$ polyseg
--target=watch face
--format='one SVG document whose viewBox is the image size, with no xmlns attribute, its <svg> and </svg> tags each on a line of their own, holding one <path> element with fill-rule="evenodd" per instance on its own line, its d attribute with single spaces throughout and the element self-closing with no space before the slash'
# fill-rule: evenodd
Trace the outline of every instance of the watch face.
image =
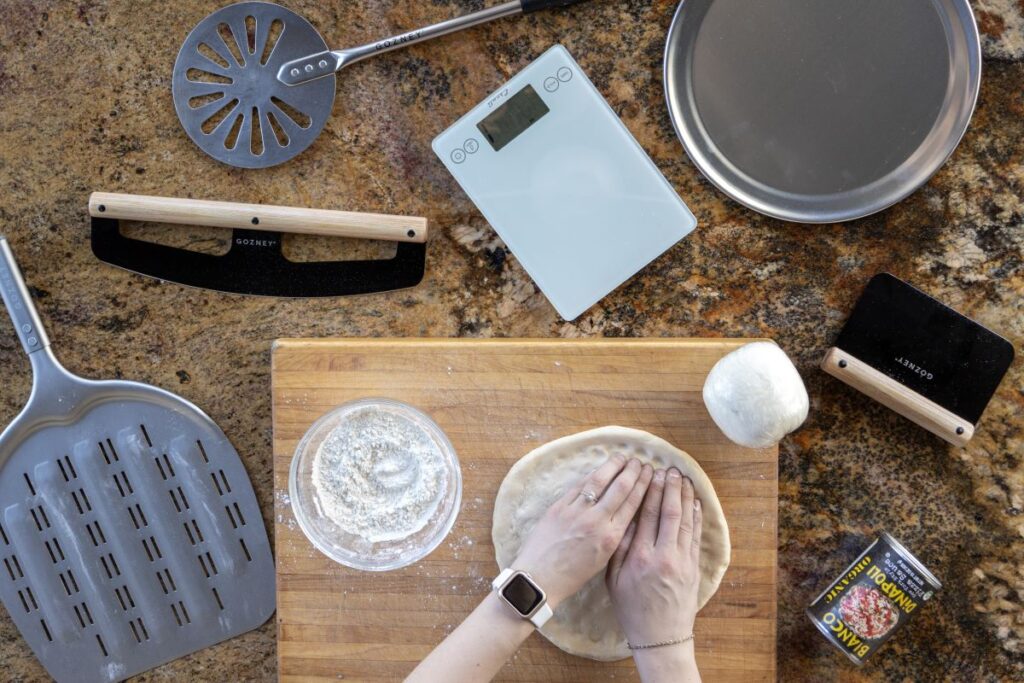
<svg viewBox="0 0 1024 683">
<path fill-rule="evenodd" d="M 501 591 L 503 597 L 522 615 L 528 616 L 543 602 L 543 594 L 527 579 L 522 574 L 516 574 Z"/>
</svg>

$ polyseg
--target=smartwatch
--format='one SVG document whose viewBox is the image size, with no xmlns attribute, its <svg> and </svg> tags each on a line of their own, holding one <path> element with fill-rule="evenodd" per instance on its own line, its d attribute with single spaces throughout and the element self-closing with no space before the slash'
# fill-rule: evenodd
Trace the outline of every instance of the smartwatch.
<svg viewBox="0 0 1024 683">
<path fill-rule="evenodd" d="M 553 616 L 553 612 L 547 601 L 545 593 L 536 583 L 529 574 L 523 571 L 507 568 L 500 573 L 491 584 L 493 588 L 504 602 L 512 608 L 520 616 L 531 621 L 535 627 L 540 628 Z"/>
</svg>

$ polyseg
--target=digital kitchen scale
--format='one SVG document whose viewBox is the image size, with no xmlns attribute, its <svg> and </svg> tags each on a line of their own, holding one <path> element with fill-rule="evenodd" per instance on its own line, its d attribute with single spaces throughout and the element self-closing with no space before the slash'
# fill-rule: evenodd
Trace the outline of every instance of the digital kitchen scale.
<svg viewBox="0 0 1024 683">
<path fill-rule="evenodd" d="M 697 227 L 694 216 L 567 51 L 559 44 L 550 49 L 433 141 L 433 149 L 564 319 L 573 320 Z"/>
</svg>

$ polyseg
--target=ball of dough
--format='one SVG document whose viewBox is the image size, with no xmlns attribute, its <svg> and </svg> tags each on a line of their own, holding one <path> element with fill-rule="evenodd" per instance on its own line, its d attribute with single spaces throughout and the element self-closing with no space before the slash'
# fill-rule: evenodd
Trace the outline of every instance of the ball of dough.
<svg viewBox="0 0 1024 683">
<path fill-rule="evenodd" d="M 772 342 L 755 342 L 746 345 L 722 357 L 710 371 L 703 388 L 703 399 L 712 419 L 729 439 L 742 446 L 752 448 L 766 448 L 778 443 L 784 436 L 797 429 L 806 419 L 809 406 L 808 395 L 799 373 L 784 351 Z"/>
<path fill-rule="evenodd" d="M 703 509 L 698 606 L 703 607 L 717 590 L 730 561 L 731 549 L 728 526 L 721 505 L 709 478 L 693 458 L 661 438 L 640 430 L 611 426 L 571 435 L 543 445 L 518 460 L 502 483 L 495 501 L 492 535 L 498 564 L 502 569 L 511 566 L 524 540 L 550 505 L 563 495 L 568 488 L 616 454 L 634 457 L 661 469 L 674 466 L 691 479 Z M 560 605 L 541 633 L 559 648 L 574 655 L 600 660 L 615 660 L 630 657 L 625 636 L 616 619 L 605 583 L 604 572 L 600 572 L 577 593 Z"/>
</svg>

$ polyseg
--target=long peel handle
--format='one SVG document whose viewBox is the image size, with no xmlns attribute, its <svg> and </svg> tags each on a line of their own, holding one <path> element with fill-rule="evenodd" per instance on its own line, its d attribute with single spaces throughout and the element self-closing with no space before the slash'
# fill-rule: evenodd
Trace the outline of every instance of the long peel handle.
<svg viewBox="0 0 1024 683">
<path fill-rule="evenodd" d="M 31 354 L 48 347 L 50 342 L 30 296 L 13 254 L 6 239 L 0 235 L 0 292 L 25 352 Z"/>
</svg>

